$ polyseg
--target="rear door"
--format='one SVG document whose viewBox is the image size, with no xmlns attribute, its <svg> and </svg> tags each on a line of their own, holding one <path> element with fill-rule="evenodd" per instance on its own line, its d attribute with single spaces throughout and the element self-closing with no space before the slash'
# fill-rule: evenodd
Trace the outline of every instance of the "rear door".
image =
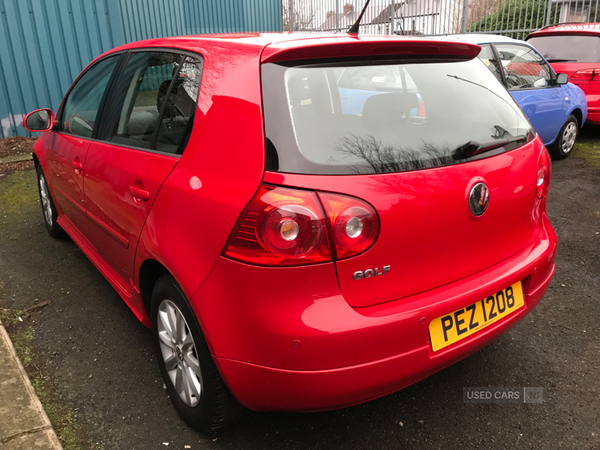
<svg viewBox="0 0 600 450">
<path fill-rule="evenodd" d="M 112 268 L 123 286 L 131 290 L 132 273 L 137 242 L 146 218 L 154 200 L 163 182 L 176 165 L 187 141 L 193 121 L 198 93 L 201 67 L 200 57 L 165 51 L 137 51 L 131 53 L 112 91 L 103 114 L 99 139 L 90 145 L 86 161 L 85 180 L 85 199 L 90 227 L 89 239 Z"/>
<path fill-rule="evenodd" d="M 84 173 L 83 169 L 91 139 L 99 121 L 98 112 L 121 54 L 102 59 L 82 74 L 69 92 L 58 115 L 57 132 L 53 133 L 48 147 L 47 170 L 55 200 L 62 211 L 79 231 L 84 232 L 86 225 L 84 198 Z"/>
<path fill-rule="evenodd" d="M 495 44 L 499 62 L 503 69 L 507 88 L 515 99 L 528 118 L 545 145 L 551 144 L 556 138 L 566 119 L 566 114 L 564 110 L 564 94 L 560 86 L 555 83 L 555 75 L 553 71 L 536 50 L 526 45 L 502 43 L 503 44 Z"/>
</svg>

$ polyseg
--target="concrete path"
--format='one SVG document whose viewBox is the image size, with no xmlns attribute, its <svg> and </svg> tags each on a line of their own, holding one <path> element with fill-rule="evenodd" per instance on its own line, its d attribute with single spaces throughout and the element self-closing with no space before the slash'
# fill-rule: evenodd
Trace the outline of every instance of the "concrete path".
<svg viewBox="0 0 600 450">
<path fill-rule="evenodd" d="M 62 450 L 62 447 L 42 406 L 36 395 L 27 375 L 15 352 L 14 348 L 6 331 L 0 321 L 0 449 L 5 450 L 33 450 L 37 449 L 50 450 Z"/>
<path fill-rule="evenodd" d="M 33 157 L 31 153 L 21 153 L 23 154 L 19 154 L 3 157 L 5 158 L 0 158 L 0 164 L 3 164 L 21 162 L 28 161 L 33 159 Z"/>
</svg>

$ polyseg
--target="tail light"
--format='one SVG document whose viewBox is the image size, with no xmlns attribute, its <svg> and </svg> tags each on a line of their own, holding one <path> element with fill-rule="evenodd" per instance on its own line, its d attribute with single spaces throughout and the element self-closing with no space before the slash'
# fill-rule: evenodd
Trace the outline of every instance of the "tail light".
<svg viewBox="0 0 600 450">
<path fill-rule="evenodd" d="M 575 80 L 600 81 L 600 70 L 598 74 L 596 74 L 596 69 L 586 69 L 575 72 L 571 77 L 571 80 Z"/>
<path fill-rule="evenodd" d="M 224 253 L 228 257 L 253 264 L 266 265 L 301 265 L 331 261 L 330 249 L 325 218 L 315 193 L 299 190 L 269 186 L 261 186 L 258 192 L 240 217 Z"/>
<path fill-rule="evenodd" d="M 541 199 L 547 196 L 549 189 L 550 185 L 551 169 L 551 164 L 550 157 L 547 150 L 544 148 L 540 155 L 538 166 L 536 185 L 537 189 L 537 197 Z"/>
<path fill-rule="evenodd" d="M 373 207 L 361 200 L 347 196 L 263 185 L 244 211 L 237 223 L 224 252 L 225 256 L 244 262 L 261 265 L 296 266 L 332 261 L 332 249 L 336 259 L 346 258 L 363 252 L 372 246 L 376 239 L 379 231 L 379 220 Z M 327 214 L 324 214 L 321 202 Z M 331 247 L 329 240 L 331 236 L 332 242 Z"/>
<path fill-rule="evenodd" d="M 335 252 L 335 258 L 340 259 L 351 257 L 363 252 L 372 246 L 376 239 L 379 231 L 379 220 L 373 207 L 364 201 L 351 197 L 326 193 L 319 193 L 319 197 L 327 213 Z"/>
</svg>

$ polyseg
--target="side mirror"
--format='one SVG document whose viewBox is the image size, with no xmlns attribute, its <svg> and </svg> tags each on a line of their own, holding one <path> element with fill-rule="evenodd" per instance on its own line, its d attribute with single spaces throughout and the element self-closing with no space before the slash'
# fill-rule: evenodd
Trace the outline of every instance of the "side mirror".
<svg viewBox="0 0 600 450">
<path fill-rule="evenodd" d="M 28 131 L 35 132 L 40 132 L 49 130 L 53 127 L 54 123 L 54 119 L 52 110 L 45 108 L 43 109 L 36 110 L 26 115 L 23 121 L 23 125 Z"/>
<path fill-rule="evenodd" d="M 557 78 L 556 80 L 558 85 L 564 85 L 568 83 L 569 79 L 568 80 L 568 75 L 564 73 L 559 73 L 557 74 Z"/>
</svg>

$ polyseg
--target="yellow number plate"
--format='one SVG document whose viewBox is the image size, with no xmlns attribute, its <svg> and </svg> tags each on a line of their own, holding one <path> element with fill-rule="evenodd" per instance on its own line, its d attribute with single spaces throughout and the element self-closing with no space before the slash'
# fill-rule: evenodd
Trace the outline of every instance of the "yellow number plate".
<svg viewBox="0 0 600 450">
<path fill-rule="evenodd" d="M 521 308 L 524 304 L 521 282 L 520 281 L 503 290 L 480 301 L 452 313 L 435 319 L 430 323 L 429 331 L 432 349 L 435 352 L 467 337 Z"/>
</svg>

